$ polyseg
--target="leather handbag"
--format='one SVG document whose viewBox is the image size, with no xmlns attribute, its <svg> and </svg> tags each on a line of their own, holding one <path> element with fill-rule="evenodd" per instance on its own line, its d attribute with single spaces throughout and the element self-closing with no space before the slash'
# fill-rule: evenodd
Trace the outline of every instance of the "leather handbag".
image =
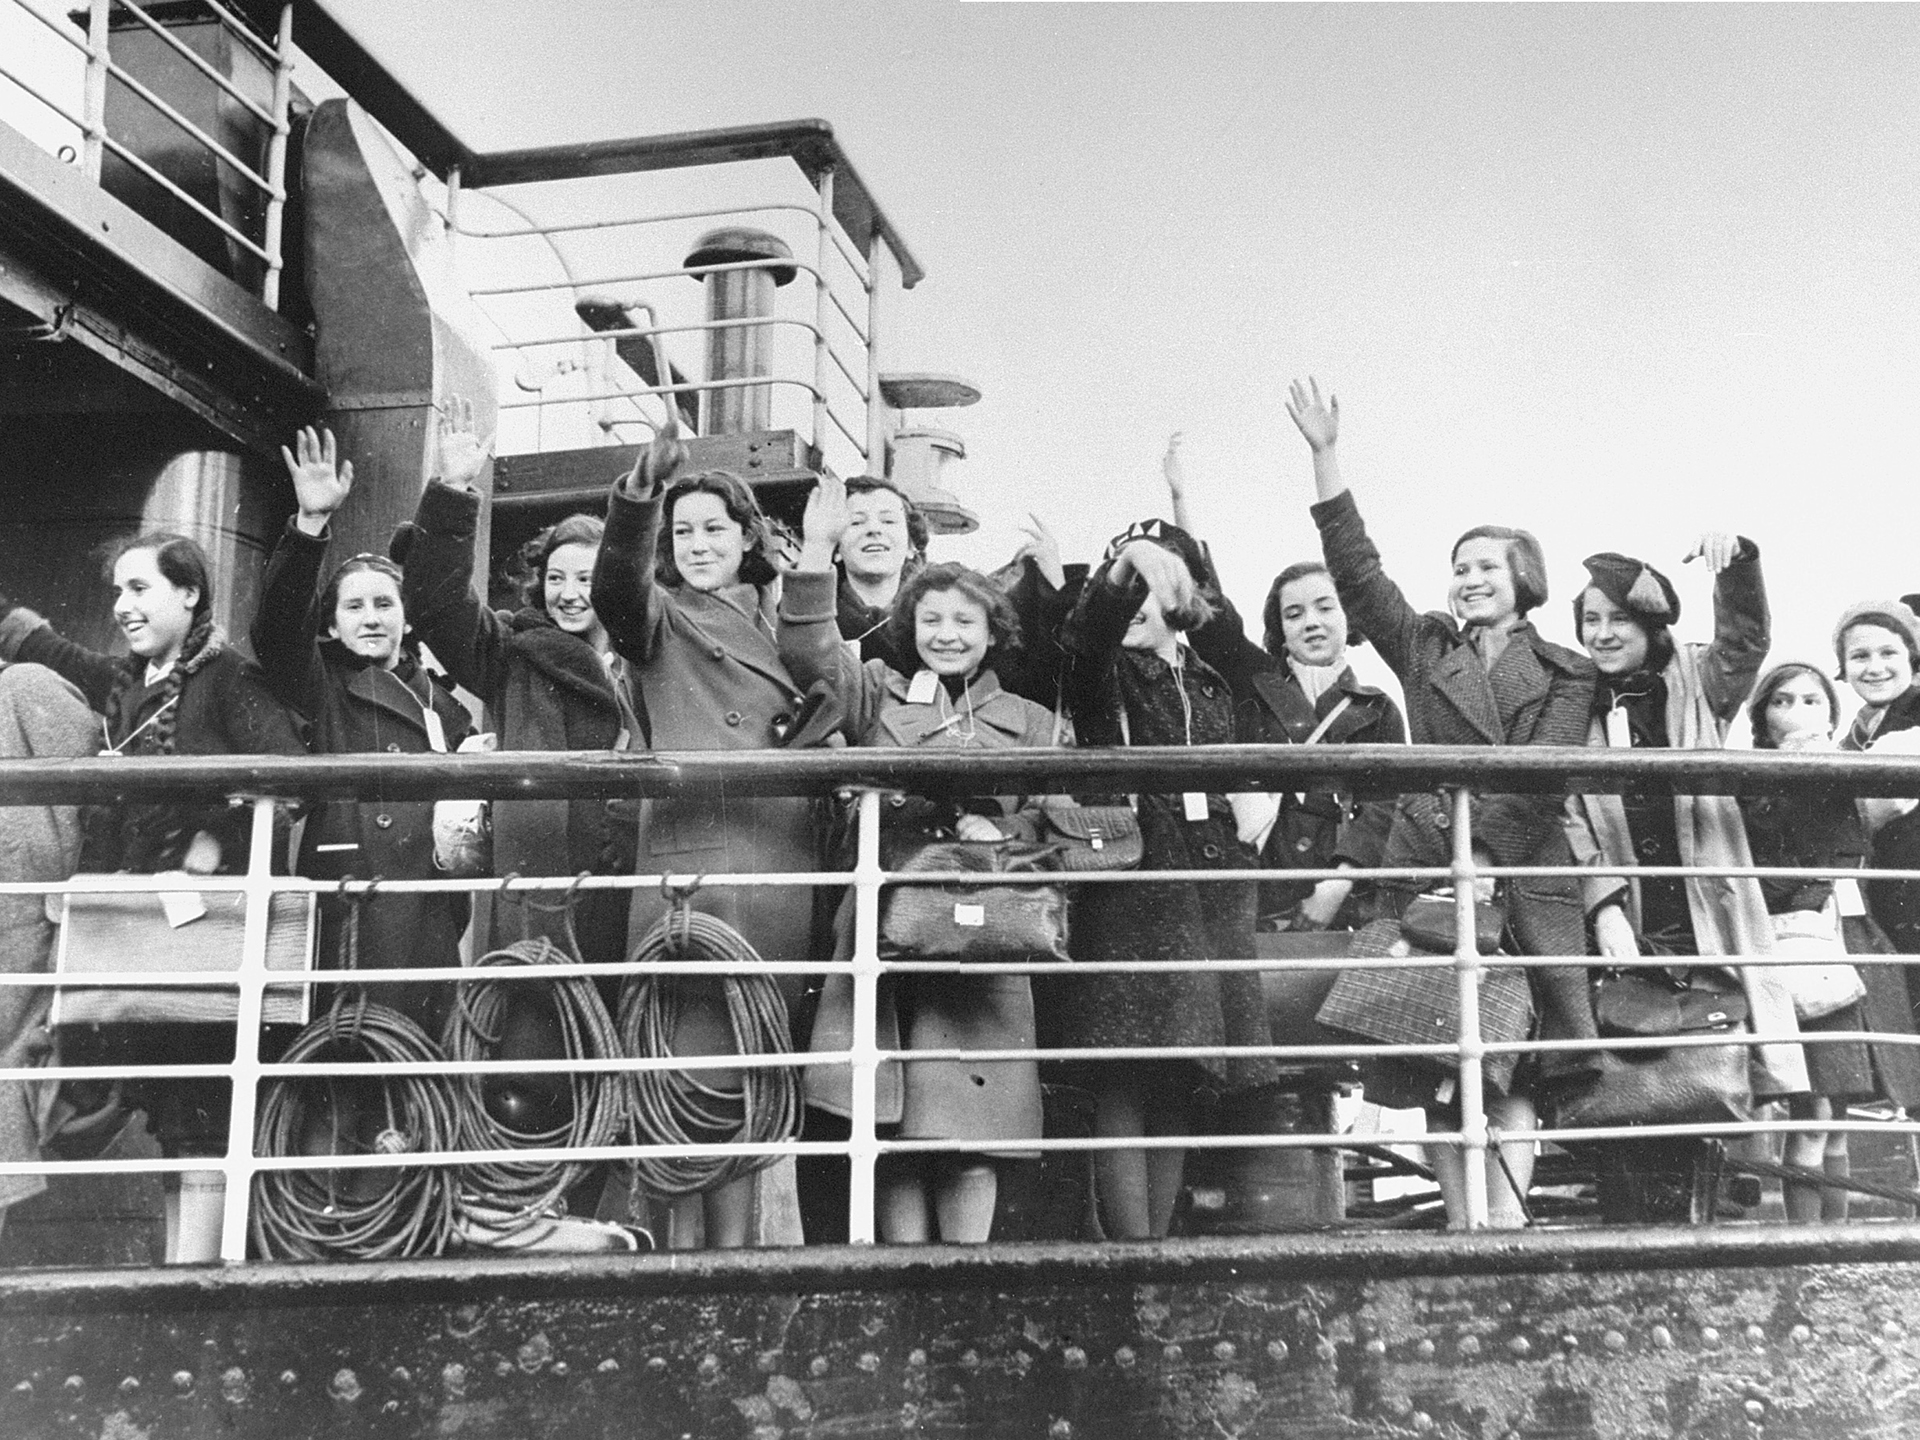
<svg viewBox="0 0 1920 1440">
<path fill-rule="evenodd" d="M 1811 1021 L 1830 1016 L 1866 998 L 1866 986 L 1857 968 L 1842 958 L 1846 953 L 1836 913 L 1831 909 L 1820 911 L 1796 911 L 1773 915 L 1775 956 L 1804 959 L 1811 963 L 1777 967 L 1777 972 L 1791 996 L 1798 1020 Z"/>
<path fill-rule="evenodd" d="M 981 875 L 981 883 L 888 884 L 880 898 L 879 952 L 882 959 L 991 960 L 1025 955 L 1067 961 L 1067 900 L 1059 884 L 994 884 L 995 875 L 1060 872 L 1061 866 L 1055 847 L 1018 841 L 976 842 L 949 839 L 926 842 L 893 868 L 900 874 L 966 872 Z"/>
<path fill-rule="evenodd" d="M 1456 947 L 1457 907 L 1452 895 L 1424 894 L 1412 898 L 1401 918 L 1402 931 L 1412 944 L 1431 953 L 1452 954 Z M 1474 908 L 1474 925 L 1477 953 L 1483 956 L 1497 953 L 1506 928 L 1507 919 L 1504 905 L 1476 901 Z"/>
<path fill-rule="evenodd" d="M 164 897 L 156 892 L 76 893 L 58 897 L 55 969 L 61 976 L 138 971 L 156 973 L 240 970 L 248 899 L 240 891 L 191 892 L 191 877 L 181 876 L 182 893 Z M 233 987 L 216 985 L 138 988 L 98 986 L 57 988 L 49 1023 L 55 1025 L 124 1023 L 234 1023 L 238 1014 L 238 993 Z M 276 892 L 272 897 L 268 921 L 266 967 L 271 972 L 299 972 L 311 969 L 317 938 L 314 893 Z M 263 1018 L 266 1023 L 305 1024 L 310 1017 L 309 988 L 303 986 L 268 986 L 264 995 Z"/>
<path fill-rule="evenodd" d="M 1316 1015 L 1319 1025 L 1383 1045 L 1450 1043 L 1458 1039 L 1460 1014 L 1457 972 L 1448 965 L 1404 969 L 1342 969 Z M 1482 973 L 1479 994 L 1481 1039 L 1494 1044 L 1523 1041 L 1531 1034 L 1534 1019 L 1529 982 L 1520 970 L 1495 968 Z M 1413 953 L 1393 921 L 1377 920 L 1356 933 L 1348 955 L 1360 958 L 1382 958 Z M 1484 1064 L 1489 1077 L 1505 1086 L 1519 1062 L 1516 1054 L 1490 1055 Z M 1402 1061 L 1451 1069 L 1459 1068 L 1453 1056 L 1396 1057 Z"/>
<path fill-rule="evenodd" d="M 1080 805 L 1063 796 L 1051 796 L 1041 803 L 1038 824 L 1041 842 L 1056 848 L 1063 870 L 1069 872 L 1137 869 L 1144 859 L 1144 843 L 1137 814 L 1127 805 Z"/>
<path fill-rule="evenodd" d="M 1752 1107 L 1748 1049 L 1740 1044 L 1598 1051 L 1577 1083 L 1548 1103 L 1556 1128 L 1741 1121 L 1750 1118 Z M 1595 1020 L 1601 1036 L 1657 1038 L 1696 1035 L 1734 1035 L 1745 1029 L 1749 1007 L 1736 979 L 1727 970 L 1699 966 L 1682 975 L 1659 969 L 1625 970 L 1601 975 L 1594 983 Z"/>
</svg>

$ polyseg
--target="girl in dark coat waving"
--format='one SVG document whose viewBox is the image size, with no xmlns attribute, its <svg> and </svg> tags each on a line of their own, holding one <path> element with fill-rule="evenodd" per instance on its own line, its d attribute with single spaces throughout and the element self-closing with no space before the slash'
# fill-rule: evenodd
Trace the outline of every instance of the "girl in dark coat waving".
<svg viewBox="0 0 1920 1440">
<path fill-rule="evenodd" d="M 1311 509 L 1344 611 L 1366 634 L 1402 682 L 1413 743 L 1449 745 L 1584 745 L 1595 678 L 1590 660 L 1540 637 L 1525 616 L 1547 598 L 1546 568 L 1537 541 L 1525 531 L 1488 525 L 1468 529 L 1452 547 L 1451 614 L 1417 612 L 1385 572 L 1337 463 L 1338 405 L 1312 384 L 1293 383 L 1287 409 L 1311 448 L 1318 501 Z M 1571 866 L 1572 857 L 1558 796 L 1474 793 L 1471 812 L 1472 836 L 1497 865 Z M 1582 956 L 1587 950 L 1580 884 L 1570 879 L 1533 878 L 1508 882 L 1508 928 L 1521 954 Z M 1425 793 L 1401 797 L 1381 860 L 1388 867 L 1445 865 L 1451 861 L 1450 816 L 1441 797 Z M 1545 1038 L 1596 1037 L 1584 965 L 1530 971 Z M 1488 1153 L 1489 1215 L 1496 1228 L 1523 1225 L 1533 1146 L 1511 1141 Z M 1507 1094 L 1488 1083 L 1487 1118 L 1493 1128 L 1531 1128 L 1535 1117 L 1523 1066 Z M 1460 1150 L 1435 1146 L 1431 1153 L 1453 1225 L 1464 1225 L 1465 1173 Z M 1382 901 L 1401 910 L 1412 897 L 1407 882 L 1381 882 Z M 1565 1056 L 1547 1062 L 1556 1068 L 1579 1065 Z"/>
<path fill-rule="evenodd" d="M 472 729 L 466 710 L 422 665 L 408 643 L 400 567 L 382 555 L 358 554 L 341 561 L 322 584 L 330 518 L 352 492 L 352 462 L 337 463 L 334 436 L 308 428 L 297 434 L 293 451 L 282 449 L 299 505 L 271 556 L 251 633 L 253 649 L 279 699 L 309 719 L 316 753 L 444 753 L 457 748 Z M 332 968 L 456 967 L 469 907 L 463 895 L 391 893 L 357 901 L 327 896 L 322 905 L 322 962 Z M 433 801 L 330 802 L 309 818 L 302 846 L 301 872 L 319 878 L 436 879 L 433 857 Z M 448 986 L 421 984 L 377 986 L 372 998 L 407 1013 L 431 1035 L 438 1035 L 452 1002 Z M 358 931 L 354 954 L 348 955 L 348 936 Z M 357 925 L 349 925 L 352 904 L 360 907 Z"/>
</svg>

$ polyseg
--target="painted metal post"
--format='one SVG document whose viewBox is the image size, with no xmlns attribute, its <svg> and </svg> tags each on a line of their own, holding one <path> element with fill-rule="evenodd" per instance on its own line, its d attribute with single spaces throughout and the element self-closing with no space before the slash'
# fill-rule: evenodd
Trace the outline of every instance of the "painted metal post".
<svg viewBox="0 0 1920 1440">
<path fill-rule="evenodd" d="M 859 795 L 857 856 L 854 872 L 854 924 L 851 1064 L 849 1242 L 870 1245 L 875 1241 L 875 1167 L 878 1156 L 876 1132 L 877 1046 L 878 924 L 881 871 L 880 846 L 881 793 L 869 790 Z"/>
<path fill-rule="evenodd" d="M 446 209 L 447 241 L 456 279 L 459 278 L 460 235 L 462 187 L 462 168 L 458 165 L 453 165 L 448 168 L 446 179 L 447 192 Z"/>
<path fill-rule="evenodd" d="M 101 180 L 104 152 L 105 112 L 109 59 L 109 9 L 111 0 L 90 0 L 88 19 L 88 44 L 83 93 L 83 159 L 86 175 L 97 184 Z"/>
<path fill-rule="evenodd" d="M 266 307 L 277 310 L 284 267 L 283 248 L 284 211 L 286 198 L 285 179 L 289 129 L 288 117 L 292 70 L 293 4 L 282 5 L 275 44 L 275 69 L 272 103 L 272 129 L 267 152 L 264 178 L 269 188 L 263 242 L 267 257 L 262 297 Z"/>
<path fill-rule="evenodd" d="M 832 302 L 827 268 L 833 251 L 830 228 L 833 224 L 834 171 L 830 167 L 823 170 L 818 181 L 817 246 L 815 273 L 816 294 L 814 387 L 812 433 L 816 462 L 823 465 L 828 424 L 826 389 L 831 361 L 828 342 L 828 327 Z"/>
<path fill-rule="evenodd" d="M 886 452 L 886 409 L 880 389 L 881 269 L 886 253 L 877 225 L 868 238 L 866 287 L 867 291 L 866 382 L 866 473 L 883 477 L 887 473 Z"/>
<path fill-rule="evenodd" d="M 1459 1091 L 1464 1141 L 1463 1170 L 1468 1229 L 1477 1230 L 1488 1227 L 1487 1156 L 1488 1135 L 1484 1099 L 1479 999 L 1481 964 L 1476 937 L 1475 910 L 1475 882 L 1477 871 L 1472 852 L 1471 791 L 1463 785 L 1451 791 L 1452 876 L 1456 907 L 1456 943 L 1455 956 L 1459 1004 Z"/>
<path fill-rule="evenodd" d="M 271 798 L 254 799 L 246 889 L 247 903 L 241 964 L 238 976 L 238 1009 L 225 1180 L 221 1259 L 232 1263 L 246 1259 L 253 1148 L 259 1077 L 259 1049 L 266 982 L 267 941 L 273 896 L 272 857 L 276 804 Z"/>
</svg>

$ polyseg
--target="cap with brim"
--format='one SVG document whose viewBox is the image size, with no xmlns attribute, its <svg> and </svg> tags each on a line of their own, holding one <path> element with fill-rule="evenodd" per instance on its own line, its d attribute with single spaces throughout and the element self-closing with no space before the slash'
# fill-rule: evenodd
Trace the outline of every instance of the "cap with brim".
<svg viewBox="0 0 1920 1440">
<path fill-rule="evenodd" d="M 1837 661 L 1844 666 L 1843 641 L 1848 629 L 1863 623 L 1878 625 L 1903 637 L 1911 659 L 1920 665 L 1920 614 L 1904 600 L 1881 599 L 1858 602 L 1844 610 L 1833 630 L 1833 645 Z"/>
</svg>

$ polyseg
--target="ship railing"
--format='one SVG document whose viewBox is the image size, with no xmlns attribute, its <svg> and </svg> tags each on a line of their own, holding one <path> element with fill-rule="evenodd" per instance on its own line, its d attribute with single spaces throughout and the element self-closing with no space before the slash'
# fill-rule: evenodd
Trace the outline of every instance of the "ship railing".
<svg viewBox="0 0 1920 1440">
<path fill-rule="evenodd" d="M 183 757 L 0 761 L 0 792 L 11 806 L 226 800 L 253 806 L 247 872 L 228 876 L 124 876 L 0 883 L 0 895 L 54 895 L 84 891 L 239 891 L 247 897 L 244 955 L 239 971 L 0 976 L 7 988 L 110 985 L 224 987 L 237 992 L 240 1042 L 231 1065 L 0 1068 L 0 1083 L 145 1076 L 230 1078 L 233 1092 L 225 1157 L 0 1163 L 0 1175 L 220 1169 L 226 1181 L 222 1258 L 245 1259 L 251 1178 L 259 1172 L 738 1154 L 845 1155 L 850 1161 L 850 1239 L 875 1240 L 875 1164 L 888 1153 L 977 1153 L 986 1142 L 882 1138 L 876 1127 L 876 1076 L 886 1062 L 1267 1058 L 1298 1066 L 1386 1055 L 1444 1057 L 1458 1066 L 1458 1129 L 1363 1137 L 1368 1146 L 1415 1142 L 1464 1150 L 1468 1228 L 1488 1224 L 1484 1156 L 1500 1141 L 1563 1141 L 1815 1131 L 1920 1134 L 1913 1120 L 1751 1121 L 1495 1131 L 1489 1124 L 1479 1063 L 1491 1055 L 1785 1043 L 1916 1045 L 1920 1036 L 1878 1032 L 1756 1033 L 1628 1039 L 1488 1042 L 1479 1033 L 1481 983 L 1494 967 L 1593 966 L 1593 956 L 1480 956 L 1470 904 L 1476 878 L 1587 877 L 1580 867 L 1478 867 L 1473 860 L 1471 796 L 1478 793 L 1802 794 L 1920 798 L 1920 758 L 1867 755 L 1510 748 L 1206 746 L 950 753 L 873 749 L 624 755 L 598 752 L 457 756 Z M 779 1055 L 294 1065 L 259 1062 L 256 1044 L 268 989 L 489 981 L 499 972 L 437 968 L 291 972 L 266 970 L 269 911 L 275 893 L 544 892 L 651 887 L 696 881 L 705 886 L 850 887 L 855 901 L 850 960 L 738 964 L 716 961 L 541 967 L 539 978 L 660 973 L 846 974 L 852 978 L 854 1038 L 848 1049 Z M 1329 871 L 1224 869 L 1074 873 L 1076 886 L 1185 881 L 1206 885 L 1338 877 L 1451 882 L 1457 899 L 1456 954 L 1422 961 L 1234 958 L 1168 961 L 933 964 L 881 959 L 877 938 L 883 885 L 979 883 L 979 873 L 892 875 L 880 863 L 884 796 L 1333 789 L 1380 796 L 1438 791 L 1449 803 L 1452 860 L 1445 866 Z M 760 1066 L 848 1066 L 853 1080 L 848 1141 L 659 1145 L 268 1157 L 253 1153 L 259 1082 L 338 1075 L 446 1075 L 731 1070 Z M 842 795 L 857 807 L 856 856 L 851 870 L 770 874 L 511 877 L 473 880 L 315 880 L 273 874 L 275 816 L 288 802 L 587 798 L 692 799 Z M 884 1051 L 876 1041 L 877 990 L 883 975 L 943 973 L 1046 975 L 1408 968 L 1423 965 L 1455 971 L 1461 1023 L 1452 1039 L 1414 1046 L 1356 1044 Z M 1055 1152 L 1119 1149 L 1353 1148 L 1355 1135 L 1335 1132 L 1016 1140 L 1020 1151 Z M 1605 874 L 1859 878 L 1861 871 L 1728 866 L 1608 867 Z M 1907 966 L 1916 956 L 1854 955 L 1853 964 Z M 1876 870 L 1874 880 L 1920 881 L 1920 871 Z M 1738 965 L 1802 963 L 1777 957 L 1733 956 Z M 1025 883 L 1059 883 L 1059 874 L 1038 874 Z"/>
<path fill-rule="evenodd" d="M 554 181 L 580 182 L 716 162 L 711 134 L 661 138 L 629 153 L 623 142 L 559 150 L 545 163 L 535 155 L 517 158 L 502 182 L 482 188 L 456 167 L 448 175 L 448 222 L 465 270 L 484 270 L 486 245 L 542 240 L 558 260 L 564 279 L 469 285 L 467 293 L 490 313 L 489 301 L 559 299 L 570 314 L 578 301 L 591 297 L 646 322 L 612 326 L 578 326 L 527 336 L 495 314 L 505 338 L 493 345 L 494 353 L 519 363 L 518 386 L 538 393 L 500 401 L 502 414 L 531 412 L 539 419 L 562 407 L 591 406 L 608 434 L 629 423 L 653 434 L 684 398 L 736 391 L 797 394 L 810 417 L 806 435 L 814 464 L 832 458 L 843 473 L 883 470 L 886 420 L 880 389 L 878 340 L 889 273 L 911 286 L 919 269 L 852 179 L 860 200 L 839 210 L 869 220 L 864 240 L 856 241 L 837 212 L 836 186 L 852 169 L 829 135 L 824 149 L 819 130 L 796 126 L 786 146 L 751 148 L 755 161 L 787 154 L 813 192 L 809 203 L 774 198 L 745 204 L 545 222 L 499 192 L 511 186 Z M 614 237 L 698 223 L 784 221 L 795 240 L 786 256 L 642 269 L 606 263 L 586 269 L 561 247 L 568 242 L 587 239 L 603 254 Z M 761 372 L 680 381 L 668 359 L 666 337 L 764 331 L 769 362 Z M 670 283 L 754 270 L 782 274 L 771 313 L 678 321 L 661 319 L 692 307 L 687 294 L 676 295 Z M 604 360 L 621 341 L 646 345 L 653 359 L 653 383 L 628 383 L 608 374 Z M 547 393 L 569 366 L 541 361 L 554 350 L 590 345 L 602 363 L 586 365 L 588 388 Z M 519 216 L 523 224 L 482 225 L 470 218 L 478 194 Z M 781 331 L 805 336 L 811 364 L 798 366 L 771 341 Z M 491 157 L 479 157 L 477 174 L 486 176 Z M 605 158 L 589 162 L 582 155 L 604 150 Z"/>
<path fill-rule="evenodd" d="M 291 79 L 294 63 L 292 3 L 281 5 L 273 35 L 263 36 L 220 0 L 195 0 L 226 33 L 272 68 L 271 102 L 263 105 L 178 38 L 145 7 L 132 0 L 84 0 L 84 31 L 77 15 L 50 14 L 41 0 L 6 0 L 78 54 L 83 67 L 78 105 L 56 92 L 70 88 L 54 75 L 33 76 L 20 54 L 0 58 L 0 76 L 79 133 L 79 148 L 61 147 L 59 157 L 77 163 L 95 185 L 101 182 L 105 155 L 112 154 L 162 190 L 263 267 L 259 294 L 268 308 L 278 308 L 283 270 L 283 236 Z M 107 116 L 109 80 L 119 83 L 246 186 L 265 198 L 262 233 L 256 238 L 204 203 L 109 131 Z M 266 128 L 265 152 L 256 159 L 238 155 L 112 57 L 110 22 L 118 16 L 133 20 L 186 62 L 224 96 L 258 119 Z"/>
</svg>

